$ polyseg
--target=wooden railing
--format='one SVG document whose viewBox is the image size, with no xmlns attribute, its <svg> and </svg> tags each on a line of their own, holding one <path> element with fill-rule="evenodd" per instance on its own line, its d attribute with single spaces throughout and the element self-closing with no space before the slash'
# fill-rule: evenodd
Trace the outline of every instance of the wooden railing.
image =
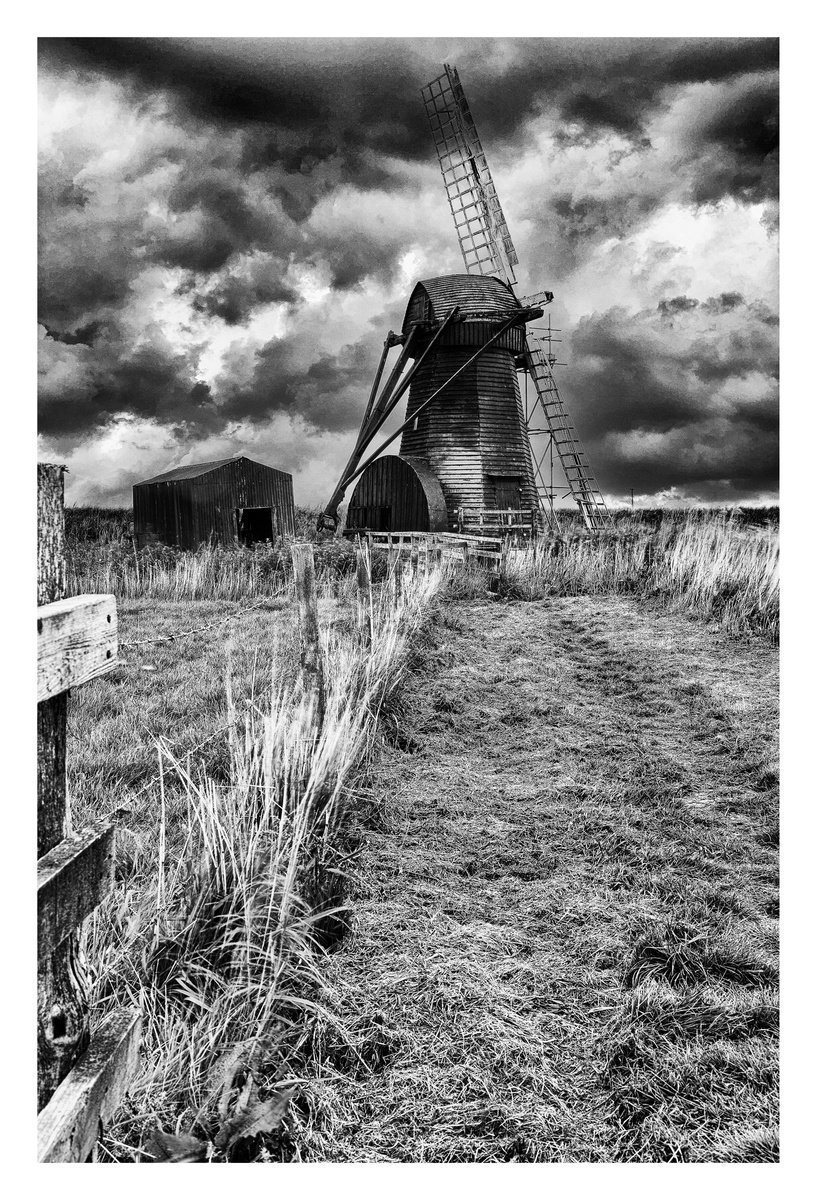
<svg viewBox="0 0 817 1200">
<path fill-rule="evenodd" d="M 541 516 L 537 509 L 522 510 L 516 509 L 481 509 L 462 507 L 457 511 L 457 526 L 459 531 L 465 533 L 495 534 L 504 538 L 515 537 L 527 540 L 537 537 L 541 530 Z"/>
<path fill-rule="evenodd" d="M 410 531 L 390 532 L 360 531 L 359 536 L 370 544 L 386 548 L 396 555 L 408 554 L 413 560 L 423 556 L 426 561 L 438 561 L 455 560 L 463 562 L 472 561 L 496 566 L 501 562 L 503 551 L 503 538 L 455 533 L 434 533 L 426 531 Z"/>
<path fill-rule="evenodd" d="M 66 782 L 67 691 L 114 668 L 117 660 L 117 610 L 113 595 L 65 596 L 63 467 L 43 463 L 38 466 L 38 997 L 38 1160 L 82 1162 L 94 1157 L 99 1130 L 120 1103 L 138 1058 L 141 1020 L 137 1010 L 112 1012 L 91 1031 L 78 928 L 112 889 L 115 854 L 115 828 L 109 819 L 100 819 L 81 831 L 73 831 Z"/>
</svg>

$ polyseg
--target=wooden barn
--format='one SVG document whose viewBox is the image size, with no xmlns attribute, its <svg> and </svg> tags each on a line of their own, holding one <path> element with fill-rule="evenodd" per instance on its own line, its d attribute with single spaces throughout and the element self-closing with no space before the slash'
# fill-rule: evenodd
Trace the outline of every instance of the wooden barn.
<svg viewBox="0 0 817 1200">
<path fill-rule="evenodd" d="M 134 530 L 138 547 L 156 541 L 192 550 L 210 539 L 225 544 L 237 542 L 248 545 L 294 534 L 294 509 L 292 475 L 242 456 L 178 467 L 133 486 Z"/>
</svg>

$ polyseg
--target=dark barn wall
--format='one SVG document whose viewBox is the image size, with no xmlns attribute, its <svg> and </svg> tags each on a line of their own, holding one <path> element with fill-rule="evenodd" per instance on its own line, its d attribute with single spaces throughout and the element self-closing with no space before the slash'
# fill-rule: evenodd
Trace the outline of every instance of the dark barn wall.
<svg viewBox="0 0 817 1200">
<path fill-rule="evenodd" d="M 369 529 L 383 531 L 445 531 L 447 527 L 446 506 L 440 485 L 425 462 L 389 455 L 376 460 L 361 474 L 350 499 L 346 521 L 346 532 L 358 529 Z"/>
<path fill-rule="evenodd" d="M 182 483 L 136 484 L 133 489 L 134 515 L 134 529 L 138 546 L 155 539 L 173 545 L 185 545 L 185 531 L 191 529 L 193 521 L 190 495 Z"/>
<path fill-rule="evenodd" d="M 192 528 L 195 548 L 212 536 L 218 541 L 229 542 L 236 536 L 235 510 L 239 508 L 272 507 L 276 536 L 294 533 L 294 507 L 291 475 L 243 458 L 214 471 L 191 480 Z"/>
<path fill-rule="evenodd" d="M 294 534 L 295 515 L 291 475 L 242 457 L 190 478 L 162 480 L 134 485 L 134 532 L 140 546 L 153 539 L 193 551 L 211 538 L 223 543 L 232 543 L 236 536 L 235 510 L 239 508 L 272 507 L 275 535 Z"/>
</svg>

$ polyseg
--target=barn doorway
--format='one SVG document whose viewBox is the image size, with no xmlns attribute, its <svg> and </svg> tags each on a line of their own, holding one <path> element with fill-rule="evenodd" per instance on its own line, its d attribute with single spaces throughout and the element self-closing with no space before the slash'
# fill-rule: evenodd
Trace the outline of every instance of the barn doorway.
<svg viewBox="0 0 817 1200">
<path fill-rule="evenodd" d="M 273 513 L 272 507 L 259 507 L 255 508 L 242 508 L 236 509 L 236 523 L 238 540 L 242 544 L 249 546 L 258 542 L 273 541 L 275 535 Z"/>
<path fill-rule="evenodd" d="M 522 502 L 522 480 L 520 476 L 502 476 L 497 475 L 489 477 L 494 490 L 495 504 L 496 509 L 520 511 Z"/>
</svg>

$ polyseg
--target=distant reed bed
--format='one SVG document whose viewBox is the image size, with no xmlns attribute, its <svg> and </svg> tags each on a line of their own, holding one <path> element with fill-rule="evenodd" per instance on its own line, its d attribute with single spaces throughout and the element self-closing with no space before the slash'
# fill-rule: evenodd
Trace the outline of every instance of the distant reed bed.
<svg viewBox="0 0 817 1200">
<path fill-rule="evenodd" d="M 291 572 L 291 557 L 286 543 L 261 543 L 251 547 L 206 543 L 192 552 L 157 543 L 137 550 L 133 539 L 132 511 L 92 507 L 66 508 L 66 563 L 69 594 L 112 593 L 121 599 L 194 600 L 241 600 L 280 594 Z M 325 583 L 354 571 L 354 549 L 349 542 L 328 539 L 315 545 L 316 568 L 320 580 Z M 296 508 L 296 540 L 315 540 L 317 511 Z M 376 580 L 385 574 L 379 556 L 375 554 L 372 564 Z"/>
<path fill-rule="evenodd" d="M 651 532 L 643 529 L 595 538 L 581 536 L 510 552 L 504 569 L 501 589 L 512 598 L 533 599 L 546 596 L 614 592 L 634 594 L 658 600 L 673 611 L 686 612 L 700 618 L 718 620 L 729 633 L 756 633 L 776 639 L 779 635 L 779 531 L 776 524 L 751 526 L 720 513 L 704 517 L 697 514 L 682 520 L 672 516 Z"/>
<path fill-rule="evenodd" d="M 532 599 L 548 595 L 624 592 L 660 600 L 673 610 L 720 621 L 730 633 L 759 633 L 776 639 L 779 634 L 779 533 L 777 509 L 721 511 L 637 510 L 614 512 L 614 535 L 590 538 L 581 530 L 577 514 L 560 514 L 564 537 L 541 541 L 536 548 L 510 553 L 503 573 L 502 590 L 511 597 Z M 241 600 L 283 594 L 290 576 L 291 562 L 288 544 L 247 547 L 206 544 L 194 552 L 158 545 L 136 550 L 128 532 L 128 514 L 111 510 L 68 510 L 67 568 L 69 593 L 104 592 L 125 599 L 194 600 Z M 351 577 L 355 569 L 355 548 L 348 539 L 328 538 L 314 543 L 317 578 L 324 593 L 336 590 L 340 580 Z M 381 582 L 389 571 L 386 551 L 372 551 L 373 579 Z M 299 522 L 307 537 L 314 537 L 315 513 L 299 510 Z M 452 595 L 463 596 L 469 591 L 463 580 Z M 482 591 L 481 575 L 476 574 L 473 586 Z"/>
<path fill-rule="evenodd" d="M 125 540 L 99 541 L 70 541 L 66 552 L 69 593 L 111 593 L 121 599 L 194 600 L 241 600 L 281 594 L 286 588 L 291 572 L 291 555 L 287 544 L 276 546 L 266 543 L 250 547 L 205 544 L 195 551 L 185 551 L 164 545 L 150 546 L 138 551 Z M 319 584 L 328 584 L 355 572 L 354 544 L 344 539 L 328 540 L 315 545 L 316 572 Z M 387 558 L 381 551 L 372 555 L 373 576 L 376 582 L 385 578 Z"/>
</svg>

